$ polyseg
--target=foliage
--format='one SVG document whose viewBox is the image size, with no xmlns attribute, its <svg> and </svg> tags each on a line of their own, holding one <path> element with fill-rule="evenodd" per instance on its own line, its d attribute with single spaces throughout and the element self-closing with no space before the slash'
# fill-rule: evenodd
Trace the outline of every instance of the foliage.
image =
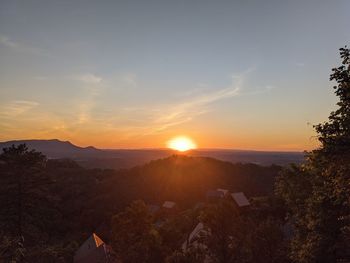
<svg viewBox="0 0 350 263">
<path fill-rule="evenodd" d="M 12 259 L 16 262 L 72 262 L 74 253 L 81 243 L 104 222 L 108 221 L 115 214 L 112 224 L 107 224 L 107 230 L 113 229 L 112 239 L 108 233 L 102 239 L 107 242 L 112 241 L 114 247 L 126 262 L 201 262 L 208 251 L 192 248 L 185 251 L 179 250 L 183 242 L 198 222 L 200 209 L 189 209 L 204 198 L 206 190 L 226 186 L 232 191 L 242 190 L 252 193 L 266 193 L 270 191 L 272 180 L 280 169 L 279 167 L 264 167 L 247 164 L 232 164 L 208 158 L 195 158 L 183 156 L 175 156 L 155 161 L 140 167 L 118 171 L 95 169 L 89 170 L 81 167 L 69 159 L 47 159 L 41 154 L 22 145 L 9 147 L 0 155 L 0 228 L 2 232 L 0 243 L 0 262 L 7 262 Z M 179 205 L 181 213 L 169 218 L 163 218 L 161 226 L 154 223 L 159 219 L 151 216 L 144 203 L 136 202 L 126 209 L 124 208 L 137 198 L 143 199 L 150 203 L 160 204 L 166 200 L 175 200 Z"/>
<path fill-rule="evenodd" d="M 249 240 L 246 246 L 250 253 L 250 258 L 249 262 L 254 263 L 262 263 L 266 262 L 275 263 L 281 263 L 288 262 L 286 255 L 287 245 L 284 234 L 282 228 L 281 221 L 275 218 L 269 217 L 261 221 L 257 222 L 251 222 L 251 226 L 248 232 Z"/>
<path fill-rule="evenodd" d="M 46 172 L 46 168 L 47 160 L 45 156 L 34 150 L 30 150 L 24 145 L 20 145 L 5 148 L 0 156 L 1 163 L 0 168 L 1 173 L 0 180 L 0 203 L 1 207 L 0 220 L 0 228 L 3 232 L 3 239 L 1 245 L 3 251 L 0 255 L 0 259 L 16 262 L 56 262 L 47 258 L 70 257 L 60 248 L 61 244 L 57 241 L 62 240 L 62 234 L 61 230 L 63 218 L 59 206 L 59 200 L 58 196 L 54 194 L 53 180 Z"/>
<path fill-rule="evenodd" d="M 26 250 L 23 245 L 23 237 L 14 237 L 2 236 L 2 238 L 0 241 L 0 262 L 12 262 L 10 263 L 22 262 L 23 259 L 25 255 Z"/>
<path fill-rule="evenodd" d="M 350 260 L 350 250 L 348 246 L 350 221 L 350 50 L 346 47 L 339 50 L 343 65 L 333 69 L 329 80 L 336 80 L 335 93 L 339 98 L 338 109 L 330 114 L 328 121 L 315 126 L 321 144 L 320 148 L 308 153 L 307 161 L 300 167 L 294 166 L 286 169 L 278 180 L 276 186 L 276 191 L 284 200 L 289 210 L 289 219 L 294 227 L 294 236 L 291 243 L 291 258 L 296 262 L 333 262 Z"/>
<path fill-rule="evenodd" d="M 247 225 L 243 220 L 236 208 L 234 207 L 233 202 L 227 201 L 223 201 L 214 205 L 210 205 L 205 209 L 200 218 L 205 227 L 207 235 L 203 238 L 202 242 L 208 250 L 208 256 L 215 262 L 225 263 L 226 262 L 243 262 L 246 257 L 244 248 L 246 241 Z"/>
<path fill-rule="evenodd" d="M 112 218 L 112 231 L 113 235 L 112 240 L 112 246 L 115 251 L 120 257 L 123 262 L 159 262 L 161 257 L 160 248 L 161 240 L 157 230 L 154 227 L 152 223 L 152 217 L 147 207 L 143 201 L 135 201 L 122 212 Z"/>
<path fill-rule="evenodd" d="M 181 250 L 177 250 L 172 254 L 166 258 L 166 263 L 192 263 L 205 262 L 206 258 L 206 251 L 201 247 L 191 247 L 185 251 Z"/>
<path fill-rule="evenodd" d="M 32 242 L 45 241 L 49 238 L 50 231 L 54 228 L 53 224 L 55 212 L 51 207 L 47 186 L 50 182 L 43 172 L 46 162 L 46 158 L 40 153 L 33 150 L 29 151 L 25 145 L 6 147 L 0 157 L 2 162 L 3 170 L 0 180 L 0 203 L 3 210 L 0 216 L 0 227 L 9 239 L 11 244 L 18 244 L 19 248 L 14 251 L 20 250 L 23 258 L 26 246 Z"/>
</svg>

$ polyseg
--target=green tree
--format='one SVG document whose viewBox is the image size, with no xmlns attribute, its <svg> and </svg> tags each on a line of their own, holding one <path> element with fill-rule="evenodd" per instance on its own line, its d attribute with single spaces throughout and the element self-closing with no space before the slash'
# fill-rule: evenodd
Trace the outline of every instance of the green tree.
<svg viewBox="0 0 350 263">
<path fill-rule="evenodd" d="M 187 251 L 178 250 L 174 251 L 173 254 L 166 258 L 166 263 L 195 263 L 206 262 L 206 251 L 201 247 L 191 247 L 186 250 Z"/>
<path fill-rule="evenodd" d="M 350 260 L 349 236 L 350 220 L 350 50 L 346 47 L 339 49 L 342 63 L 340 67 L 332 69 L 330 80 L 336 81 L 335 94 L 339 97 L 338 108 L 330 114 L 328 121 L 315 126 L 320 144 L 319 148 L 308 153 L 306 162 L 300 166 L 292 166 L 285 170 L 278 180 L 276 186 L 276 191 L 284 200 L 289 210 L 289 217 L 294 229 L 294 236 L 291 243 L 291 258 L 296 262 L 333 262 Z"/>
<path fill-rule="evenodd" d="M 28 223 L 28 217 L 31 217 L 30 212 L 33 204 L 32 204 L 30 199 L 37 197 L 37 187 L 39 176 L 42 176 L 42 168 L 44 167 L 46 160 L 45 156 L 40 153 L 33 150 L 29 151 L 26 145 L 22 144 L 17 146 L 12 146 L 8 148 L 4 148 L 0 158 L 3 167 L 2 174 L 0 178 L 1 182 L 1 196 L 2 206 L 5 210 L 1 213 L 0 224 L 4 224 L 2 229 L 5 229 L 12 234 L 23 237 L 26 223 Z"/>
<path fill-rule="evenodd" d="M 137 262 L 162 262 L 161 247 L 161 239 L 157 231 L 152 224 L 152 216 L 150 213 L 148 208 L 143 201 L 135 201 L 122 212 L 116 215 L 112 219 L 112 247 L 120 258 L 122 262 L 128 263 Z"/>
<path fill-rule="evenodd" d="M 247 231 L 246 227 L 247 225 L 234 206 L 231 201 L 223 201 L 213 205 L 209 205 L 200 217 L 205 227 L 207 235 L 201 239 L 205 247 L 207 247 L 209 257 L 215 262 L 223 263 L 230 262 L 245 262 L 246 254 L 245 256 L 246 236 Z"/>
<path fill-rule="evenodd" d="M 25 249 L 23 245 L 23 238 L 21 237 L 14 237 L 2 236 L 2 238 L 0 241 L 0 262 L 9 262 L 13 263 L 22 261 L 25 255 Z"/>
<path fill-rule="evenodd" d="M 256 263 L 263 263 L 267 262 L 272 263 L 281 263 L 288 262 L 286 250 L 286 243 L 284 239 L 281 223 L 280 221 L 273 218 L 268 218 L 261 221 L 255 222 L 251 222 L 247 235 L 249 236 L 249 241 L 245 248 L 250 251 L 249 262 Z"/>
<path fill-rule="evenodd" d="M 16 255 L 14 262 L 21 262 L 24 258 L 28 261 L 31 253 L 35 250 L 35 246 L 45 247 L 52 241 L 60 214 L 58 211 L 51 195 L 50 186 L 52 183 L 49 177 L 45 172 L 46 158 L 43 154 L 34 150 L 30 150 L 23 144 L 3 149 L 3 153 L 0 156 L 0 205 L 1 209 L 0 218 L 0 228 L 4 236 L 2 243 L 3 246 L 8 248 L 4 255 Z"/>
</svg>

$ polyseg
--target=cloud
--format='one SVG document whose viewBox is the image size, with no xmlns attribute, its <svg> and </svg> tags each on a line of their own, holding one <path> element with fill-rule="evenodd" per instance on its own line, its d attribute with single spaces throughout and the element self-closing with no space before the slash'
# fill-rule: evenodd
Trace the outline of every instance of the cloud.
<svg viewBox="0 0 350 263">
<path fill-rule="evenodd" d="M 0 109 L 0 116 L 3 117 L 8 118 L 12 118 L 20 115 L 38 106 L 39 104 L 40 103 L 33 101 L 19 100 L 15 100 L 5 104 Z"/>
<path fill-rule="evenodd" d="M 97 76 L 97 75 L 89 73 L 85 74 L 79 75 L 76 76 L 72 76 L 74 77 L 72 78 L 82 82 L 86 84 L 100 84 L 102 82 L 102 78 Z"/>
<path fill-rule="evenodd" d="M 242 87 L 243 80 L 243 76 L 233 76 L 231 85 L 229 87 L 209 92 L 190 98 L 183 102 L 178 103 L 173 105 L 167 106 L 158 110 L 159 116 L 155 116 L 153 123 L 153 127 L 150 132 L 151 133 L 159 132 L 164 130 L 170 127 L 184 123 L 190 121 L 194 118 L 207 112 L 210 111 L 208 106 L 213 103 L 221 100 L 230 98 L 234 97 L 238 95 Z"/>
<path fill-rule="evenodd" d="M 83 85 L 80 87 L 84 89 L 84 94 L 81 95 L 76 103 L 77 107 L 77 115 L 76 113 L 77 122 L 79 125 L 88 123 L 91 119 L 91 112 L 96 104 L 96 99 L 100 94 L 103 82 L 104 82 L 103 78 L 92 73 L 86 73 L 82 74 L 76 75 L 70 77 L 71 79 L 79 81 Z"/>
<path fill-rule="evenodd" d="M 1 35 L 0 36 L 0 43 L 5 46 L 11 48 L 16 49 L 20 48 L 20 45 L 17 43 L 13 41 L 9 38 L 7 36 Z"/>
<path fill-rule="evenodd" d="M 135 74 L 128 73 L 123 75 L 122 74 L 121 79 L 122 81 L 129 86 L 134 87 L 138 86 L 137 85 L 137 78 Z"/>
<path fill-rule="evenodd" d="M 53 56 L 46 51 L 42 49 L 26 45 L 19 42 L 13 40 L 7 36 L 3 35 L 0 35 L 0 44 L 17 52 L 21 52 L 26 53 L 43 56 L 51 57 Z"/>
<path fill-rule="evenodd" d="M 181 96 L 175 96 L 180 100 L 171 104 L 166 104 L 144 107 L 129 107 L 125 109 L 125 115 L 129 117 L 132 116 L 132 121 L 123 123 L 122 133 L 127 134 L 131 137 L 136 137 L 160 133 L 172 127 L 191 121 L 197 117 L 213 110 L 212 105 L 220 101 L 230 99 L 239 96 L 254 96 L 269 92 L 276 87 L 269 85 L 253 89 L 244 89 L 244 83 L 246 82 L 248 74 L 254 70 L 250 69 L 242 73 L 231 77 L 231 84 L 226 87 L 219 89 L 210 88 L 208 85 L 202 84 L 203 89 L 200 92 L 197 85 L 194 92 L 187 91 Z M 120 124 L 120 120 L 116 121 Z"/>
<path fill-rule="evenodd" d="M 26 123 L 41 123 L 42 131 L 38 129 L 38 132 L 48 132 L 53 133 L 58 132 L 75 136 L 82 132 L 94 136 L 102 134 L 118 134 L 118 140 L 127 140 L 139 138 L 145 136 L 159 134 L 175 126 L 193 121 L 194 119 L 215 109 L 214 105 L 219 102 L 231 99 L 238 96 L 253 95 L 267 92 L 273 88 L 272 86 L 266 86 L 261 88 L 251 89 L 245 89 L 245 84 L 247 80 L 247 72 L 237 75 L 230 76 L 230 83 L 225 87 L 212 87 L 206 84 L 201 84 L 198 90 L 198 85 L 194 85 L 195 92 L 185 92 L 181 97 L 174 93 L 171 98 L 170 103 L 166 103 L 158 101 L 149 105 L 141 103 L 135 104 L 130 103 L 118 105 L 119 104 L 108 104 L 98 99 L 106 91 L 108 92 L 117 90 L 120 86 L 124 88 L 119 91 L 124 92 L 125 84 L 129 82 L 130 85 L 136 84 L 136 75 L 122 75 L 126 78 L 117 77 L 119 82 L 109 79 L 103 78 L 93 73 L 84 73 L 65 77 L 75 81 L 74 85 L 78 88 L 79 96 L 71 98 L 70 105 L 72 105 L 69 113 L 65 111 L 60 113 L 54 112 L 37 112 L 32 121 L 24 114 Z M 17 116 L 30 110 L 39 105 L 36 101 L 21 101 L 13 101 L 0 109 L 0 116 Z M 114 93 L 106 93 L 110 96 Z M 131 92 L 138 92 L 136 89 Z M 41 119 L 46 120 L 42 123 Z"/>
<path fill-rule="evenodd" d="M 125 115 L 128 116 L 122 125 L 120 125 L 121 120 L 114 120 L 123 128 L 116 128 L 124 134 L 128 134 L 128 138 L 156 134 L 175 126 L 191 121 L 195 118 L 212 110 L 211 105 L 219 101 L 232 98 L 239 95 L 243 85 L 245 74 L 231 76 L 231 84 L 224 88 L 208 90 L 209 85 L 203 85 L 206 91 L 198 92 L 185 92 L 186 96 L 182 96 L 180 101 L 170 104 L 162 104 L 153 106 L 141 107 L 130 107 L 124 108 Z M 109 122 L 113 122 L 112 118 Z"/>
</svg>

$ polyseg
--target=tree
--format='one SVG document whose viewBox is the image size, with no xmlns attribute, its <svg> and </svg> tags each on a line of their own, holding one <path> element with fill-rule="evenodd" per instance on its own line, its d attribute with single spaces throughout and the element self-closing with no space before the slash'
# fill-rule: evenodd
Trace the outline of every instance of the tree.
<svg viewBox="0 0 350 263">
<path fill-rule="evenodd" d="M 166 258 L 166 263 L 193 263 L 206 262 L 206 252 L 203 248 L 199 247 L 191 247 L 185 251 L 181 250 L 177 250 L 173 252 L 170 256 Z"/>
<path fill-rule="evenodd" d="M 161 240 L 159 235 L 152 223 L 152 216 L 150 213 L 148 208 L 143 201 L 135 201 L 122 212 L 116 215 L 112 219 L 112 247 L 120 258 L 122 262 L 128 263 L 137 262 L 162 262 L 161 249 Z"/>
<path fill-rule="evenodd" d="M 289 218 L 294 228 L 294 236 L 291 243 L 290 257 L 296 262 L 334 262 L 342 260 L 350 260 L 350 250 L 349 246 L 350 228 L 350 50 L 346 47 L 340 49 L 340 56 L 342 60 L 342 66 L 332 69 L 330 80 L 336 81 L 335 93 L 339 98 L 338 109 L 330 114 L 328 121 L 315 126 L 320 144 L 319 148 L 308 153 L 306 162 L 300 166 L 293 166 L 286 169 L 277 181 L 276 191 L 284 200 L 289 210 Z"/>
<path fill-rule="evenodd" d="M 245 256 L 246 234 L 247 233 L 246 224 L 234 206 L 231 201 L 223 201 L 216 204 L 208 206 L 207 208 L 200 217 L 205 227 L 207 235 L 201 241 L 208 250 L 208 256 L 215 262 L 223 263 L 230 262 L 244 262 Z"/>
<path fill-rule="evenodd" d="M 0 262 L 21 262 L 24 257 L 25 253 L 25 249 L 23 245 L 23 238 L 21 237 L 14 238 L 12 237 L 2 236 L 2 238 L 0 241 Z"/>
<path fill-rule="evenodd" d="M 23 144 L 16 146 L 12 145 L 11 147 L 3 149 L 3 152 L 0 156 L 0 160 L 2 161 L 3 171 L 0 178 L 1 182 L 1 202 L 5 210 L 0 219 L 0 224 L 5 224 L 7 233 L 21 237 L 25 235 L 26 227 L 32 217 L 32 211 L 34 207 L 33 200 L 41 197 L 38 191 L 42 190 L 38 188 L 45 179 L 42 172 L 42 169 L 45 165 L 46 160 L 45 156 L 40 153 L 33 150 L 29 151 L 25 144 Z"/>
<path fill-rule="evenodd" d="M 4 238 L 2 245 L 10 244 L 5 255 L 12 254 L 16 254 L 16 262 L 21 262 L 25 254 L 27 260 L 31 250 L 26 248 L 36 245 L 45 245 L 52 237 L 52 232 L 55 231 L 56 224 L 56 220 L 60 218 L 58 212 L 55 208 L 55 204 L 51 199 L 50 190 L 49 186 L 51 183 L 50 179 L 45 172 L 46 158 L 43 154 L 34 150 L 30 150 L 23 144 L 16 146 L 12 145 L 11 147 L 3 149 L 3 153 L 0 156 L 0 205 L 1 209 L 0 218 L 0 228 L 3 232 Z"/>
<path fill-rule="evenodd" d="M 256 263 L 262 263 L 266 262 L 273 263 L 281 263 L 288 262 L 286 255 L 286 243 L 283 236 L 283 233 L 280 221 L 270 217 L 261 221 L 251 222 L 248 233 L 249 239 L 249 243 L 245 246 L 250 252 L 250 258 L 249 262 Z"/>
</svg>

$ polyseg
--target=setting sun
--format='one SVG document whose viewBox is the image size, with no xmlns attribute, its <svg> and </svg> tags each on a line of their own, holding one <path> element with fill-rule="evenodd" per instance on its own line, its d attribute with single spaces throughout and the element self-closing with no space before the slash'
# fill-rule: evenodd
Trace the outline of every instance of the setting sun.
<svg viewBox="0 0 350 263">
<path fill-rule="evenodd" d="M 167 146 L 168 148 L 183 152 L 191 149 L 195 149 L 197 146 L 190 138 L 182 136 L 180 137 L 176 137 L 168 141 Z"/>
</svg>

